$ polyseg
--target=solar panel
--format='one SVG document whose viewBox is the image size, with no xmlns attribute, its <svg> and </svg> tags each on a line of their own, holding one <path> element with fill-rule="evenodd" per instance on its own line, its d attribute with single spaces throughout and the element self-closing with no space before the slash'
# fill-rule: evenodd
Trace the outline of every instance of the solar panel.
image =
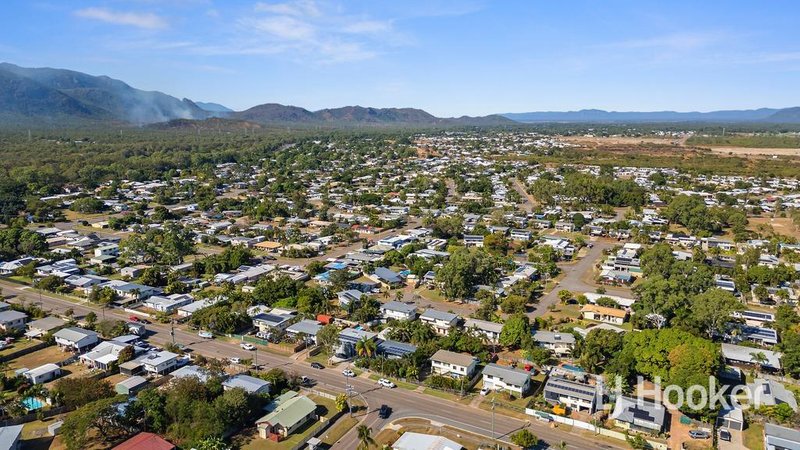
<svg viewBox="0 0 800 450">
<path fill-rule="evenodd" d="M 636 406 L 634 406 L 632 410 L 632 413 L 635 419 L 645 420 L 651 422 L 655 420 L 655 418 L 651 415 L 649 411 L 642 409 L 641 409 Z"/>
</svg>

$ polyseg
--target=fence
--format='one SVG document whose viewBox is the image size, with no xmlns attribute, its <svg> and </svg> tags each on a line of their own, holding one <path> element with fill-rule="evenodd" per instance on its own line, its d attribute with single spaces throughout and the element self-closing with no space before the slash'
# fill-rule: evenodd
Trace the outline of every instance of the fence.
<svg viewBox="0 0 800 450">
<path fill-rule="evenodd" d="M 5 362 L 10 361 L 14 359 L 34 352 L 45 348 L 50 346 L 51 344 L 44 342 L 40 342 L 40 343 L 18 350 L 12 353 L 6 355 L 0 356 L 0 362 Z"/>
<path fill-rule="evenodd" d="M 625 441 L 627 437 L 625 433 L 620 432 L 608 429 L 585 422 L 544 412 L 529 408 L 525 408 L 525 413 L 532 416 L 578 428 L 611 438 Z M 649 445 L 655 450 L 668 450 L 666 443 L 646 439 Z"/>
<path fill-rule="evenodd" d="M 75 408 L 63 406 L 62 407 L 52 408 L 47 410 L 43 410 L 40 412 L 27 414 L 21 417 L 11 418 L 3 420 L 4 426 L 17 425 L 37 420 L 49 418 L 54 416 L 72 411 Z"/>
<path fill-rule="evenodd" d="M 302 342 L 295 344 L 278 344 L 254 337 L 246 335 L 241 335 L 233 334 L 229 336 L 242 341 L 264 346 L 271 350 L 287 354 L 292 354 L 304 349 L 306 344 Z"/>
<path fill-rule="evenodd" d="M 345 411 L 339 411 L 333 416 L 328 420 L 326 420 L 315 425 L 312 431 L 307 436 L 291 448 L 291 450 L 299 450 L 302 448 L 304 448 L 308 441 L 313 437 L 317 437 L 321 435 L 333 424 L 347 412 Z"/>
</svg>

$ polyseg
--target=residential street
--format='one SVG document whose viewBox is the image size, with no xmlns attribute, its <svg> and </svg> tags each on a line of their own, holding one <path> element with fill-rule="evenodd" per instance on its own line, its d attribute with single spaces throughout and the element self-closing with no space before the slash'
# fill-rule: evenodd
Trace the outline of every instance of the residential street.
<svg viewBox="0 0 800 450">
<path fill-rule="evenodd" d="M 591 274 L 594 266 L 602 261 L 603 251 L 620 244 L 616 240 L 605 238 L 597 239 L 593 238 L 589 241 L 593 245 L 584 256 L 576 262 L 558 264 L 565 275 L 550 292 L 540 298 L 539 302 L 529 314 L 531 318 L 544 315 L 550 305 L 554 305 L 559 302 L 558 291 L 567 290 L 576 294 L 595 291 L 598 286 L 585 282 L 586 274 Z M 628 288 L 606 286 L 606 290 L 609 295 L 628 297 L 632 295 Z"/>
<path fill-rule="evenodd" d="M 200 339 L 196 333 L 175 326 L 175 342 L 186 345 L 195 353 L 209 357 L 222 358 L 238 357 L 255 359 L 267 368 L 280 367 L 287 371 L 305 375 L 317 381 L 317 386 L 339 392 L 344 391 L 345 380 L 369 403 L 369 413 L 361 417 L 364 423 L 372 427 L 375 433 L 393 420 L 404 417 L 422 417 L 481 435 L 491 436 L 492 416 L 491 412 L 400 388 L 390 389 L 380 388 L 374 381 L 363 378 L 345 378 L 341 373 L 344 367 L 315 370 L 307 362 L 298 362 L 288 356 L 282 356 L 264 351 L 249 352 L 230 342 L 220 339 Z M 586 438 L 557 430 L 538 422 L 527 422 L 496 413 L 494 421 L 496 436 L 502 438 L 525 426 L 529 426 L 532 432 L 545 441 L 556 443 L 563 440 L 570 444 L 570 448 L 581 449 L 598 447 L 605 448 L 624 448 L 599 445 Z M 81 318 L 90 311 L 95 311 L 100 319 L 104 315 L 98 308 L 47 295 L 35 289 L 4 281 L 0 281 L 6 301 L 17 302 L 25 301 L 39 304 L 46 309 L 60 314 L 72 307 L 77 318 Z M 147 340 L 157 345 L 163 345 L 171 341 L 169 324 L 152 323 L 147 325 L 149 333 Z M 333 447 L 339 449 L 353 449 L 356 445 L 355 436 L 352 431 Z M 119 309 L 107 309 L 104 317 L 126 320 L 131 314 Z M 392 407 L 394 411 L 389 420 L 378 419 L 377 410 L 382 403 Z"/>
</svg>

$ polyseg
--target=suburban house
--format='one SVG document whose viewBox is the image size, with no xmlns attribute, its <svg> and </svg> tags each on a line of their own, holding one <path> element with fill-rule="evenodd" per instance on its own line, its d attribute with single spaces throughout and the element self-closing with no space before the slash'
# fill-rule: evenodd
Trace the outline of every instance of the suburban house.
<svg viewBox="0 0 800 450">
<path fill-rule="evenodd" d="M 779 382 L 770 379 L 758 378 L 754 382 L 747 385 L 749 393 L 750 404 L 757 407 L 768 406 L 776 406 L 780 404 L 787 404 L 793 411 L 798 412 L 798 403 L 793 392 L 789 391 L 784 385 Z"/>
<path fill-rule="evenodd" d="M 775 425 L 767 422 L 764 426 L 764 450 L 793 450 L 800 449 L 800 431 L 791 428 Z"/>
<path fill-rule="evenodd" d="M 195 365 L 186 365 L 170 373 L 170 376 L 174 379 L 179 379 L 191 377 L 195 377 L 200 381 L 205 383 L 210 377 L 211 373 L 206 369 L 202 367 Z"/>
<path fill-rule="evenodd" d="M 121 351 L 130 346 L 129 345 L 114 341 L 105 341 L 100 343 L 90 351 L 80 356 L 80 361 L 84 364 L 91 368 L 105 370 L 109 369 L 112 364 L 117 362 Z"/>
<path fill-rule="evenodd" d="M 171 314 L 181 307 L 192 303 L 194 300 L 192 296 L 188 294 L 173 294 L 168 296 L 154 295 L 148 298 L 143 304 L 146 307 L 154 310 L 160 312 Z"/>
<path fill-rule="evenodd" d="M 470 247 L 482 248 L 484 245 L 484 237 L 480 235 L 464 235 L 463 240 L 464 246 L 469 248 Z"/>
<path fill-rule="evenodd" d="M 46 383 L 55 379 L 61 375 L 61 369 L 57 364 L 49 363 L 27 371 L 23 373 L 23 376 L 29 380 L 33 385 Z"/>
<path fill-rule="evenodd" d="M 526 395 L 530 389 L 531 385 L 529 372 L 522 370 L 498 365 L 494 363 L 489 363 L 483 370 L 483 386 L 492 390 L 499 391 L 507 391 L 518 396 L 522 397 Z"/>
<path fill-rule="evenodd" d="M 167 351 L 160 351 L 155 353 L 151 353 L 138 360 L 142 363 L 144 371 L 153 374 L 163 375 L 174 369 L 177 365 L 177 354 Z"/>
<path fill-rule="evenodd" d="M 66 325 L 66 321 L 58 317 L 52 316 L 47 316 L 47 317 L 29 322 L 27 325 L 28 330 L 25 334 L 26 337 L 31 338 L 37 338 L 56 331 L 62 328 Z"/>
<path fill-rule="evenodd" d="M 363 292 L 355 289 L 351 289 L 338 292 L 337 295 L 339 306 L 343 308 L 347 308 L 351 304 L 357 305 L 361 302 L 361 298 L 364 294 Z"/>
<path fill-rule="evenodd" d="M 179 307 L 177 310 L 178 317 L 190 317 L 199 310 L 207 307 L 212 305 L 216 302 L 211 299 L 201 299 Z"/>
<path fill-rule="evenodd" d="M 0 448 L 11 450 L 17 450 L 21 448 L 20 441 L 21 436 L 24 425 L 20 424 L 21 425 L 9 425 L 0 427 Z"/>
<path fill-rule="evenodd" d="M 464 377 L 471 378 L 477 368 L 478 360 L 471 355 L 464 353 L 460 353 L 439 349 L 430 359 L 433 372 L 442 375 L 458 377 Z"/>
<path fill-rule="evenodd" d="M 289 327 L 294 316 L 292 315 L 269 313 L 261 313 L 256 315 L 252 319 L 253 325 L 263 333 L 267 333 L 276 330 L 282 331 Z"/>
<path fill-rule="evenodd" d="M 294 337 L 298 337 L 303 336 L 306 342 L 316 344 L 316 337 L 318 332 L 322 329 L 322 325 L 316 320 L 304 319 L 289 326 L 286 330 L 287 334 Z"/>
<path fill-rule="evenodd" d="M 408 343 L 390 340 L 379 340 L 377 346 L 377 353 L 389 359 L 399 359 L 414 352 L 417 348 L 415 345 Z"/>
<path fill-rule="evenodd" d="M 147 432 L 140 432 L 129 439 L 116 446 L 111 450 L 171 450 L 176 449 L 176 446 L 155 434 Z"/>
<path fill-rule="evenodd" d="M 372 274 L 368 276 L 368 277 L 384 286 L 389 287 L 395 287 L 399 286 L 403 284 L 403 279 L 400 275 L 393 271 L 383 267 L 377 267 Z"/>
<path fill-rule="evenodd" d="M 593 414 L 598 406 L 602 405 L 602 395 L 598 390 L 597 386 L 584 383 L 576 380 L 572 380 L 559 376 L 552 376 L 548 378 L 543 391 L 543 395 L 546 401 L 552 404 L 558 404 L 566 406 L 574 410 L 581 411 L 586 411 L 590 414 Z"/>
<path fill-rule="evenodd" d="M 500 334 L 501 334 L 503 324 L 477 319 L 467 318 L 464 325 L 465 329 L 472 329 L 485 336 L 486 336 L 487 342 L 494 344 L 498 343 Z"/>
<path fill-rule="evenodd" d="M 538 330 L 533 333 L 533 340 L 541 347 L 550 350 L 556 355 L 561 356 L 570 354 L 575 344 L 575 336 L 570 333 L 564 333 Z"/>
<path fill-rule="evenodd" d="M 272 406 L 273 410 L 256 421 L 256 425 L 261 438 L 279 441 L 286 438 L 309 422 L 317 420 L 317 406 L 312 400 L 305 396 L 299 395 L 293 391 L 289 391 L 274 402 L 278 403 Z"/>
<path fill-rule="evenodd" d="M 747 366 L 756 366 L 756 355 L 760 353 L 764 355 L 766 359 L 759 364 L 762 370 L 773 371 L 777 371 L 781 370 L 781 354 L 773 351 L 762 349 L 758 349 L 725 343 L 721 343 L 721 353 L 727 364 Z"/>
<path fill-rule="evenodd" d="M 81 352 L 95 345 L 99 340 L 98 334 L 93 331 L 76 327 L 62 328 L 54 334 L 55 341 L 58 346 L 73 351 Z"/>
<path fill-rule="evenodd" d="M 236 388 L 240 388 L 251 394 L 268 394 L 271 388 L 271 384 L 264 380 L 244 374 L 237 374 L 225 380 L 222 384 L 224 390 L 228 390 Z"/>
<path fill-rule="evenodd" d="M 380 307 L 381 316 L 386 320 L 413 320 L 417 317 L 416 306 L 396 301 L 391 301 L 384 304 Z"/>
<path fill-rule="evenodd" d="M 462 446 L 456 442 L 442 436 L 425 434 L 414 432 L 405 432 L 392 446 L 392 450 L 417 450 L 424 449 L 447 450 L 463 450 Z"/>
<path fill-rule="evenodd" d="M 449 312 L 444 312 L 433 309 L 427 309 L 420 315 L 419 319 L 424 323 L 429 324 L 438 335 L 448 335 L 450 329 L 456 326 L 459 319 L 457 315 Z"/>
<path fill-rule="evenodd" d="M 28 315 L 22 312 L 14 310 L 8 310 L 0 312 L 0 329 L 5 332 L 8 332 L 12 330 L 21 330 L 25 328 L 25 323 L 28 317 Z"/>
<path fill-rule="evenodd" d="M 584 319 L 620 325 L 624 323 L 628 315 L 627 311 L 619 309 L 589 304 L 587 304 L 580 309 Z"/>
<path fill-rule="evenodd" d="M 335 353 L 346 358 L 350 358 L 356 356 L 356 346 L 357 342 L 363 339 L 377 340 L 377 334 L 360 329 L 354 328 L 345 328 L 339 334 L 339 345 Z"/>
<path fill-rule="evenodd" d="M 628 430 L 639 431 L 653 434 L 657 434 L 664 430 L 664 426 L 666 422 L 666 410 L 663 405 L 647 401 L 638 401 L 635 399 L 623 396 L 618 396 L 612 413 L 610 417 L 618 427 Z"/>
</svg>

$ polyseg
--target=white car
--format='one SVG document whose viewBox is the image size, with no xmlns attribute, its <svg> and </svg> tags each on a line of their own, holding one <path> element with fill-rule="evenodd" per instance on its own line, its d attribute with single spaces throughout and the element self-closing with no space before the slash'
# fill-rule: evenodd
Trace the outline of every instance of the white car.
<svg viewBox="0 0 800 450">
<path fill-rule="evenodd" d="M 211 339 L 213 338 L 213 334 L 211 332 L 207 331 L 199 331 L 198 336 L 205 339 Z"/>
<path fill-rule="evenodd" d="M 240 346 L 242 349 L 250 351 L 256 350 L 256 349 L 255 345 L 248 343 L 241 343 Z"/>
<path fill-rule="evenodd" d="M 397 386 L 393 382 L 387 379 L 383 379 L 383 378 L 378 380 L 378 384 L 382 386 L 383 387 L 390 388 L 394 388 Z"/>
<path fill-rule="evenodd" d="M 349 369 L 345 369 L 342 373 L 345 377 L 354 377 L 356 376 L 354 372 L 353 371 Z"/>
<path fill-rule="evenodd" d="M 229 359 L 229 362 L 232 364 L 239 364 L 241 363 L 241 359 L 237 357 L 233 357 Z"/>
<path fill-rule="evenodd" d="M 480 395 L 484 396 L 488 395 L 491 391 L 491 389 L 487 387 L 481 388 Z"/>
</svg>

